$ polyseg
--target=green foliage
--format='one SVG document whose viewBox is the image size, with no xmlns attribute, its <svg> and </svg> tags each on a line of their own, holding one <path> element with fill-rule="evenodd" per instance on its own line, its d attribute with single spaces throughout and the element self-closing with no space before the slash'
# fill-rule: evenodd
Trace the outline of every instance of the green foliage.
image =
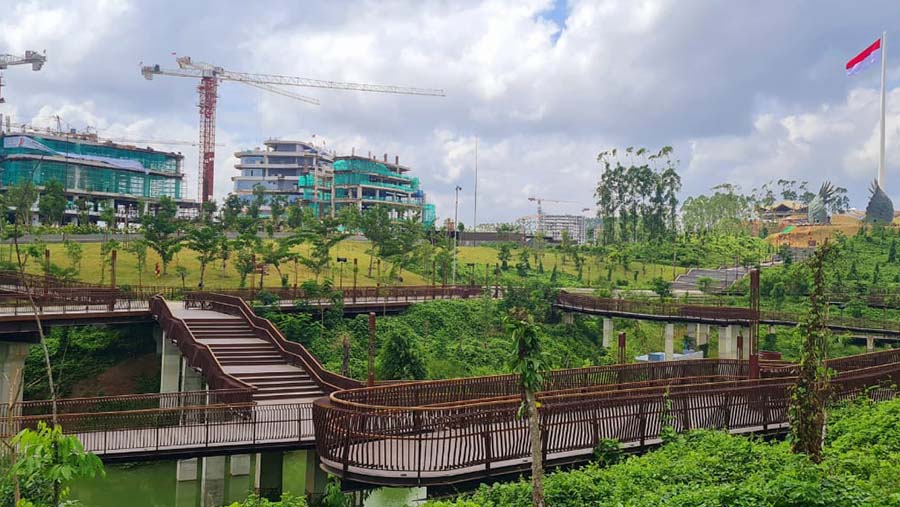
<svg viewBox="0 0 900 507">
<path fill-rule="evenodd" d="M 620 462 L 624 457 L 621 445 L 617 440 L 604 438 L 595 445 L 593 452 L 594 461 L 601 466 L 609 466 Z"/>
<path fill-rule="evenodd" d="M 220 255 L 220 249 L 224 235 L 217 225 L 202 225 L 201 226 L 192 228 L 188 231 L 186 236 L 185 245 L 196 253 L 200 266 L 200 278 L 199 285 L 202 289 L 204 282 L 206 269 L 209 264 L 217 259 Z"/>
<path fill-rule="evenodd" d="M 383 345 L 378 356 L 378 378 L 385 380 L 421 380 L 426 378 L 427 372 L 423 358 L 415 339 L 416 335 L 412 328 L 400 325 L 391 327 L 382 338 Z"/>
<path fill-rule="evenodd" d="M 45 182 L 43 192 L 38 203 L 39 214 L 43 219 L 44 223 L 48 225 L 52 224 L 61 225 L 67 204 L 67 200 L 64 193 L 64 186 L 60 181 L 55 178 Z"/>
<path fill-rule="evenodd" d="M 271 501 L 256 495 L 251 495 L 243 501 L 231 503 L 228 507 L 307 507 L 308 505 L 306 498 L 301 496 L 295 496 L 288 493 L 284 493 L 279 501 Z"/>
<path fill-rule="evenodd" d="M 614 465 L 592 464 L 576 470 L 551 474 L 544 480 L 547 504 L 556 507 L 610 506 L 649 507 L 731 507 L 811 506 L 830 507 L 875 506 L 883 507 L 900 505 L 900 434 L 896 430 L 900 421 L 900 399 L 876 404 L 862 403 L 836 411 L 829 418 L 829 435 L 822 464 L 814 464 L 806 456 L 792 454 L 787 442 L 766 442 L 709 431 L 695 431 L 676 437 L 661 448 L 641 456 L 632 456 Z M 531 487 L 526 480 L 519 482 L 481 486 L 476 492 L 453 500 L 428 502 L 427 507 L 525 507 L 531 505 Z M 613 448 L 611 442 L 603 447 Z"/>
<path fill-rule="evenodd" d="M 155 343 L 147 326 L 137 325 L 116 329 L 108 327 L 86 326 L 61 326 L 53 327 L 45 339 L 54 369 L 54 376 L 57 380 L 57 391 L 61 397 L 66 396 L 74 385 L 83 380 L 98 375 L 107 368 L 128 359 L 155 351 Z M 25 367 L 25 399 L 46 399 L 49 395 L 42 352 L 39 347 L 34 346 L 29 349 Z"/>
<path fill-rule="evenodd" d="M 658 295 L 661 300 L 672 295 L 671 287 L 672 283 L 660 277 L 656 277 L 651 280 L 651 287 L 654 293 Z"/>
<path fill-rule="evenodd" d="M 92 477 L 103 474 L 103 464 L 97 456 L 85 452 L 78 437 L 63 435 L 61 426 L 49 427 L 43 422 L 39 422 L 36 430 L 24 429 L 13 438 L 11 443 L 17 450 L 15 461 L 6 472 L 6 481 L 18 480 L 21 489 L 24 493 L 23 499 L 29 503 L 23 505 L 45 506 L 56 506 L 68 496 L 68 486 L 73 480 Z"/>
<path fill-rule="evenodd" d="M 177 204 L 171 199 L 163 195 L 158 202 L 156 212 L 144 214 L 141 219 L 142 230 L 144 238 L 148 246 L 158 254 L 163 265 L 163 273 L 167 272 L 168 264 L 173 260 L 175 253 L 182 247 L 181 238 L 177 236 L 181 224 L 177 217 Z"/>
</svg>

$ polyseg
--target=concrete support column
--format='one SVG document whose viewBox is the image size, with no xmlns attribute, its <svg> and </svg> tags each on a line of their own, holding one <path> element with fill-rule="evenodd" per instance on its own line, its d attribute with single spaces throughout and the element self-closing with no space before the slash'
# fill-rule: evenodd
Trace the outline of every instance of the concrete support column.
<svg viewBox="0 0 900 507">
<path fill-rule="evenodd" d="M 257 454 L 257 466 L 256 471 L 255 486 L 260 496 L 275 501 L 279 500 L 281 495 L 283 484 L 283 452 L 270 452 Z"/>
<path fill-rule="evenodd" d="M 178 392 L 180 386 L 181 368 L 182 358 L 179 350 L 176 345 L 169 340 L 164 331 L 160 330 L 160 354 L 161 358 L 160 381 L 160 393 L 165 393 Z"/>
<path fill-rule="evenodd" d="M 867 352 L 874 352 L 875 348 L 875 340 L 874 336 L 867 336 L 866 339 L 866 348 Z"/>
<path fill-rule="evenodd" d="M 202 501 L 201 503 L 202 507 L 221 507 L 225 502 L 225 456 L 203 457 L 203 465 L 201 487 Z"/>
<path fill-rule="evenodd" d="M 182 357 L 182 364 L 181 387 L 180 391 L 184 392 L 191 391 L 198 391 L 203 389 L 203 378 L 201 374 L 190 367 L 187 363 L 186 359 Z"/>
<path fill-rule="evenodd" d="M 199 487 L 198 478 L 198 458 L 179 460 L 176 465 L 176 480 L 175 503 L 176 507 L 196 507 Z"/>
<path fill-rule="evenodd" d="M 605 348 L 609 348 L 611 344 L 613 337 L 614 330 L 613 325 L 613 320 L 610 318 L 603 318 L 603 323 L 602 346 Z"/>
<path fill-rule="evenodd" d="M 306 471 L 305 492 L 307 497 L 313 505 L 317 504 L 321 499 L 325 492 L 325 488 L 327 484 L 327 474 L 323 471 L 319 465 L 319 457 L 315 451 L 305 451 L 306 457 Z"/>
<path fill-rule="evenodd" d="M 230 476 L 246 476 L 250 474 L 251 464 L 251 454 L 242 454 L 240 455 L 234 455 L 230 456 L 229 469 Z"/>
<path fill-rule="evenodd" d="M 562 316 L 562 320 L 563 324 L 568 325 L 573 325 L 574 323 L 574 314 L 570 312 L 563 312 Z"/>
<path fill-rule="evenodd" d="M 730 339 L 730 326 L 719 326 L 718 335 L 718 358 L 727 358 L 727 349 L 728 343 Z"/>
<path fill-rule="evenodd" d="M 25 343 L 8 343 L 4 342 L 0 344 L 0 405 L 7 406 L 11 403 L 17 403 L 22 401 L 24 382 L 24 372 L 25 362 L 28 352 L 29 344 Z"/>
<path fill-rule="evenodd" d="M 666 323 L 665 328 L 665 360 L 670 361 L 674 359 L 674 323 Z"/>
</svg>

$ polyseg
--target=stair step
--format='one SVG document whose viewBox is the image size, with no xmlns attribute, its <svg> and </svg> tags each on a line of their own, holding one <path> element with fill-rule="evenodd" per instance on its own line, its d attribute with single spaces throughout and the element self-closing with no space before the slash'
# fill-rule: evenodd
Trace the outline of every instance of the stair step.
<svg viewBox="0 0 900 507">
<path fill-rule="evenodd" d="M 253 396 L 254 400 L 265 400 L 265 401 L 286 399 L 305 398 L 317 398 L 321 397 L 325 395 L 324 393 L 315 393 L 313 394 L 305 394 L 301 395 L 287 394 L 260 394 Z"/>
<path fill-rule="evenodd" d="M 233 358 L 224 358 L 219 360 L 220 365 L 235 366 L 268 365 L 280 365 L 284 363 L 280 359 L 255 359 Z"/>
<path fill-rule="evenodd" d="M 299 389 L 290 387 L 280 388 L 262 388 L 257 391 L 257 394 L 276 394 L 289 393 L 302 394 L 304 395 L 312 393 L 321 392 L 323 391 L 317 386 L 313 386 L 303 389 Z"/>
</svg>

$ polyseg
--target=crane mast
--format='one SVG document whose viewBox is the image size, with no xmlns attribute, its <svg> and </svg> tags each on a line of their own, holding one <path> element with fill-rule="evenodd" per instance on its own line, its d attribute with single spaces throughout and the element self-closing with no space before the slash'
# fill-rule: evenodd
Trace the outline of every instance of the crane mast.
<svg viewBox="0 0 900 507">
<path fill-rule="evenodd" d="M 6 69 L 11 65 L 31 65 L 33 71 L 40 71 L 46 60 L 45 54 L 38 53 L 37 51 L 27 50 L 23 56 L 8 54 L 0 54 L 0 70 Z M 2 78 L 2 73 L 0 73 L 0 103 L 5 103 L 5 100 L 2 96 L 2 89 L 3 85 Z"/>
<path fill-rule="evenodd" d="M 207 202 L 212 194 L 214 177 L 215 143 L 215 120 L 218 95 L 217 91 L 219 81 L 234 81 L 306 102 L 318 105 L 318 100 L 300 95 L 279 87 L 287 86 L 321 88 L 352 91 L 445 97 L 443 90 L 435 89 L 331 81 L 288 76 L 237 72 L 231 71 L 209 63 L 194 61 L 188 56 L 176 57 L 178 68 L 168 69 L 155 65 L 141 67 L 141 74 L 150 81 L 157 75 L 194 78 L 201 80 L 198 86 L 200 121 L 200 150 L 198 180 L 200 202 Z"/>
</svg>

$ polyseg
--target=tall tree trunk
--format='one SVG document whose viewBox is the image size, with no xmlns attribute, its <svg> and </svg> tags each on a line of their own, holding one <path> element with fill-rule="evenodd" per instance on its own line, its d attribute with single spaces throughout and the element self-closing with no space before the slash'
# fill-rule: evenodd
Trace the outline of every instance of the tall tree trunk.
<svg viewBox="0 0 900 507">
<path fill-rule="evenodd" d="M 539 413 L 537 407 L 535 393 L 530 390 L 526 389 L 525 393 L 528 415 L 530 440 L 532 459 L 532 479 L 533 491 L 532 495 L 534 507 L 545 507 L 543 481 L 542 445 L 540 421 Z"/>
</svg>

